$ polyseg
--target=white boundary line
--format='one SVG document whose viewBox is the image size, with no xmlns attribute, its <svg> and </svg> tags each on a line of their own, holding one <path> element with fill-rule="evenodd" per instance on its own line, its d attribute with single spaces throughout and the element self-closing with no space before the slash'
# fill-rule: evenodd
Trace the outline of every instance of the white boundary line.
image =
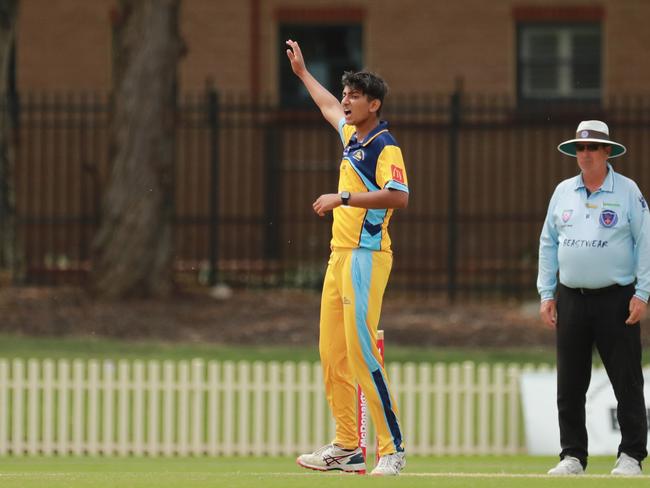
<svg viewBox="0 0 650 488">
<path fill-rule="evenodd" d="M 625 477 L 619 475 L 601 474 L 563 475 L 565 476 L 543 474 L 525 473 L 477 473 L 438 472 L 434 473 L 401 473 L 400 476 L 419 477 L 439 477 L 466 478 L 546 478 L 550 479 L 599 478 L 608 478 L 615 479 L 624 478 L 626 479 L 649 478 L 650 476 L 646 475 Z"/>
<path fill-rule="evenodd" d="M 470 473 L 448 472 L 433 472 L 427 473 L 422 472 L 418 473 L 401 473 L 398 477 L 453 478 L 510 478 L 533 479 L 624 479 L 632 481 L 637 480 L 650 479 L 650 475 L 630 476 L 625 476 L 605 474 L 589 474 L 560 476 L 556 475 L 523 473 Z M 242 472 L 191 472 L 183 473 L 189 478 L 199 477 L 230 476 L 239 477 L 246 476 L 301 477 L 346 476 L 350 477 L 363 476 L 340 471 L 324 472 Z M 70 476 L 91 475 L 93 472 L 5 472 L 0 474 L 0 479 L 25 478 L 65 478 Z M 151 472 L 120 472 L 119 475 L 137 478 L 141 475 L 155 474 Z"/>
<path fill-rule="evenodd" d="M 605 474 L 564 475 L 562 476 L 556 475 L 525 473 L 470 473 L 448 472 L 433 472 L 427 473 L 422 472 L 418 473 L 401 473 L 398 477 L 408 477 L 455 478 L 525 478 L 535 479 L 539 478 L 546 479 L 626 479 L 632 480 L 637 479 L 649 479 L 650 475 L 628 476 Z M 249 473 L 252 474 L 265 474 L 271 476 L 293 476 L 297 477 L 310 476 L 334 476 L 338 475 L 353 476 L 364 476 L 340 471 L 333 471 L 331 472 L 308 472 L 302 473 L 280 472 L 258 473 Z"/>
</svg>

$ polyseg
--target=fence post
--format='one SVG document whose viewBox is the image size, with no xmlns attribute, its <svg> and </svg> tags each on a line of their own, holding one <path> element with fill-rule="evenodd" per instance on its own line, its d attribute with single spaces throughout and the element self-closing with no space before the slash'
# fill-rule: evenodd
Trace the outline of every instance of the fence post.
<svg viewBox="0 0 650 488">
<path fill-rule="evenodd" d="M 210 82 L 207 86 L 207 94 L 210 155 L 210 203 L 209 234 L 209 273 L 208 282 L 211 287 L 217 285 L 218 275 L 218 250 L 219 245 L 218 240 L 219 236 L 218 232 L 219 204 L 219 135 L 218 131 L 219 127 L 219 103 L 218 94 Z"/>
<path fill-rule="evenodd" d="M 459 197 L 458 170 L 458 143 L 461 118 L 461 103 L 462 79 L 457 78 L 455 90 L 452 94 L 450 100 L 449 148 L 448 203 L 448 260 L 447 264 L 448 272 L 448 280 L 447 289 L 448 299 L 452 304 L 455 300 L 457 291 L 457 256 L 458 234 L 458 201 Z"/>
<path fill-rule="evenodd" d="M 265 238 L 265 258 L 273 260 L 280 258 L 280 247 L 279 243 L 280 233 L 280 203 L 282 195 L 280 168 L 280 151 L 281 144 L 279 139 L 280 133 L 275 122 L 271 121 L 267 126 L 265 136 L 266 161 L 265 196 L 265 220 L 264 224 L 266 229 Z"/>
</svg>

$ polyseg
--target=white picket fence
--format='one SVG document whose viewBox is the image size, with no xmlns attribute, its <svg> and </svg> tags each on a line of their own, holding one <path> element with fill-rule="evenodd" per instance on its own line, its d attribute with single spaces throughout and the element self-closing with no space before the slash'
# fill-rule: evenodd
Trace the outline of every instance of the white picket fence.
<svg viewBox="0 0 650 488">
<path fill-rule="evenodd" d="M 83 454 L 168 456 L 203 455 L 291 455 L 311 450 L 330 441 L 334 431 L 323 389 L 321 367 L 316 363 L 165 361 L 0 360 L 0 454 L 24 455 Z M 519 377 L 523 371 L 534 371 L 533 366 L 466 364 L 389 364 L 388 372 L 393 390 L 397 397 L 406 444 L 410 454 L 513 454 L 522 452 L 524 444 L 519 392 Z"/>
</svg>

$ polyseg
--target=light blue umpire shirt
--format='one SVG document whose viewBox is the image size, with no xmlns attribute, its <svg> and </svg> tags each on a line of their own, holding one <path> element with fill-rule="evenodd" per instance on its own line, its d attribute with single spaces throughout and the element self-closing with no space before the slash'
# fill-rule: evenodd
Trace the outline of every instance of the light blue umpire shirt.
<svg viewBox="0 0 650 488">
<path fill-rule="evenodd" d="M 588 197 L 581 174 L 561 182 L 556 188 L 551 198 L 540 239 L 537 287 L 542 301 L 553 299 L 556 291 L 558 271 L 560 283 L 568 287 L 597 289 L 617 284 L 628 285 L 636 281 L 635 296 L 647 303 L 650 292 L 650 217 L 645 199 L 634 181 L 614 171 L 611 165 L 607 163 L 608 173 L 602 186 Z"/>
</svg>

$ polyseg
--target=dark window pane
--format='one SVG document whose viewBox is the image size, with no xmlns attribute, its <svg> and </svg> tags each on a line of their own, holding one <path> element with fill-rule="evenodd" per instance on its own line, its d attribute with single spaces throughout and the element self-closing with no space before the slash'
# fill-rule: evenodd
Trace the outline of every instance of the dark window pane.
<svg viewBox="0 0 650 488">
<path fill-rule="evenodd" d="M 577 90 L 592 89 L 596 89 L 600 88 L 600 63 L 586 62 L 574 62 L 572 66 L 572 70 L 573 88 Z"/>
<path fill-rule="evenodd" d="M 530 36 L 530 40 L 529 59 L 537 61 L 538 60 L 556 60 L 558 57 L 558 44 L 559 44 L 557 36 L 553 34 L 536 34 Z"/>
<path fill-rule="evenodd" d="M 572 58 L 576 60 L 594 60 L 600 58 L 600 33 L 577 33 L 572 36 Z"/>
<path fill-rule="evenodd" d="M 282 49 L 280 57 L 280 100 L 282 105 L 286 107 L 294 107 L 309 106 L 313 104 L 306 89 L 297 77 L 293 73 L 285 53 L 286 49 L 284 41 L 289 38 L 299 43 L 309 70 L 315 78 L 337 97 L 341 95 L 342 89 L 340 80 L 344 71 L 351 70 L 357 71 L 362 69 L 362 30 L 359 24 L 324 25 L 302 24 L 282 24 L 279 28 Z"/>
<path fill-rule="evenodd" d="M 599 32 L 576 32 L 572 38 L 572 86 L 577 91 L 598 89 L 600 86 L 600 74 L 601 70 L 600 57 L 600 36 Z"/>
<path fill-rule="evenodd" d="M 531 90 L 558 90 L 558 81 L 559 77 L 558 74 L 559 68 L 556 63 L 536 63 L 530 65 L 528 71 L 529 82 L 528 85 Z"/>
</svg>

